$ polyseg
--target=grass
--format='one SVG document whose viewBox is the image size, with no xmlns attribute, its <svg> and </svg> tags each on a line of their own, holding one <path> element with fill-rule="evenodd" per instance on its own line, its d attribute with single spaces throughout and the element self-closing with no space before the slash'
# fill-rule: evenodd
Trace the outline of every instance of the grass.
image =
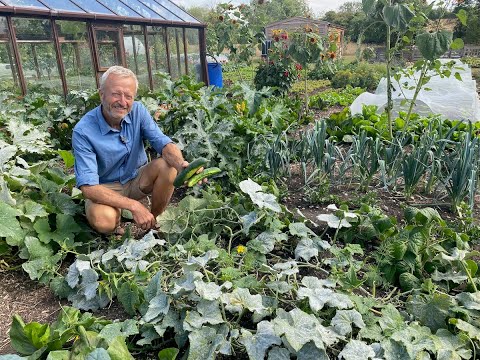
<svg viewBox="0 0 480 360">
<path fill-rule="evenodd" d="M 327 87 L 330 86 L 330 81 L 328 80 L 307 80 L 307 93 L 311 94 L 312 93 L 318 92 L 319 90 L 323 90 Z M 301 80 L 295 83 L 294 83 L 291 89 L 291 92 L 296 93 L 304 93 L 305 89 L 305 81 Z"/>
<path fill-rule="evenodd" d="M 224 66 L 223 77 L 224 84 L 228 85 L 231 84 L 235 84 L 239 82 L 244 82 L 250 85 L 253 85 L 253 80 L 256 72 L 257 64 L 255 64 L 248 66 L 244 66 L 226 65 Z"/>
</svg>

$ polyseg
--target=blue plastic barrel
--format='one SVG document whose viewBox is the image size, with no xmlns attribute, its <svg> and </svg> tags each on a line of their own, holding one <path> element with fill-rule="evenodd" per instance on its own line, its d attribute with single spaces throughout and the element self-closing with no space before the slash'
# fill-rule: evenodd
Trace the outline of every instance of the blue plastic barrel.
<svg viewBox="0 0 480 360">
<path fill-rule="evenodd" d="M 210 85 L 212 85 L 220 88 L 223 87 L 222 68 L 221 64 L 216 62 L 211 62 L 213 63 L 208 63 L 208 71 L 209 81 Z"/>
</svg>

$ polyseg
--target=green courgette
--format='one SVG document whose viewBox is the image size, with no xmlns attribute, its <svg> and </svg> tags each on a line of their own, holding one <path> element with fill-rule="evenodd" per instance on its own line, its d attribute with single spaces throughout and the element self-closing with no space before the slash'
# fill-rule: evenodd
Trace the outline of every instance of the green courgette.
<svg viewBox="0 0 480 360">
<path fill-rule="evenodd" d="M 212 167 L 202 171 L 202 172 L 192 177 L 188 180 L 187 184 L 188 188 L 193 186 L 205 178 L 212 176 L 221 172 L 221 171 L 222 170 L 217 167 Z"/>
<path fill-rule="evenodd" d="M 178 174 L 173 183 L 175 187 L 179 187 L 181 186 L 195 174 L 198 170 L 199 169 L 204 166 L 208 163 L 208 160 L 204 158 L 198 158 L 190 163 L 189 165 Z"/>
</svg>

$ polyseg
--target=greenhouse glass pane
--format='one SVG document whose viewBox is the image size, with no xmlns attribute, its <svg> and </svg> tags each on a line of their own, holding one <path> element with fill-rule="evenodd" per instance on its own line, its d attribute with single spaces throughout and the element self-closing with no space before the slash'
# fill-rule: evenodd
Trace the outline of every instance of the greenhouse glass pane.
<svg viewBox="0 0 480 360">
<path fill-rule="evenodd" d="M 197 81 L 201 81 L 202 71 L 201 67 L 200 54 L 199 32 L 197 29 L 193 29 L 189 28 L 190 29 L 186 29 L 187 53 L 188 63 L 188 74 L 195 74 Z"/>
<path fill-rule="evenodd" d="M 61 0 L 43 0 L 44 3 L 49 7 L 55 10 L 61 10 L 75 12 L 80 12 L 84 13 L 84 11 L 74 4 L 69 1 Z"/>
<path fill-rule="evenodd" d="M 82 22 L 57 20 L 56 24 L 58 28 L 58 33 L 67 83 L 68 90 L 79 90 L 96 89 L 95 75 L 88 40 L 86 23 Z"/>
<path fill-rule="evenodd" d="M 160 76 L 157 75 L 160 73 L 168 73 L 168 69 L 166 47 L 165 38 L 164 36 L 165 32 L 165 28 L 161 27 L 153 26 L 147 26 L 148 35 L 149 53 L 153 78 L 154 88 L 157 90 L 162 88 L 163 83 Z"/>
<path fill-rule="evenodd" d="M 123 29 L 125 54 L 128 68 L 132 70 L 137 76 L 139 83 L 139 89 L 149 89 L 148 70 L 146 56 L 146 49 L 144 43 L 143 27 L 138 25 L 125 25 Z"/>
<path fill-rule="evenodd" d="M 116 15 L 99 3 L 93 0 L 70 0 L 90 13 L 99 13 L 111 15 Z"/>
<path fill-rule="evenodd" d="M 159 14 L 164 18 L 167 20 L 178 21 L 182 21 L 182 19 L 166 9 L 166 8 L 161 6 L 156 2 L 152 0 L 138 0 L 138 1 L 152 9 Z"/>
<path fill-rule="evenodd" d="M 9 92 L 20 93 L 20 84 L 18 74 L 18 69 L 17 69 L 9 37 L 6 19 L 5 17 L 0 17 L 0 91 L 7 91 Z"/>
<path fill-rule="evenodd" d="M 13 18 L 13 22 L 16 30 L 18 46 L 24 75 L 27 85 L 27 92 L 33 92 L 62 93 L 62 85 L 54 45 L 51 36 L 52 32 L 50 20 L 29 19 L 25 18 Z"/>
<path fill-rule="evenodd" d="M 50 20 L 45 19 L 17 18 L 12 18 L 15 29 L 16 36 L 18 41 L 22 41 L 25 40 L 30 41 L 34 40 L 41 41 L 53 41 L 52 32 Z"/>
<path fill-rule="evenodd" d="M 119 31 L 115 30 L 95 30 L 96 38 L 96 42 L 97 44 L 100 67 L 105 68 L 115 65 L 122 65 L 121 55 L 120 40 Z"/>
<path fill-rule="evenodd" d="M 181 41 L 182 34 L 181 33 L 181 29 L 173 28 L 168 28 L 168 39 L 170 54 L 171 75 L 172 79 L 176 79 L 185 73 L 185 68 L 183 50 L 183 41 Z M 183 67 L 181 66 L 183 62 Z"/>
<path fill-rule="evenodd" d="M 139 17 L 141 16 L 124 5 L 120 2 L 115 0 L 96 0 L 99 2 L 106 6 L 106 7 L 110 9 L 118 15 L 122 16 L 133 17 Z"/>
<path fill-rule="evenodd" d="M 153 0 L 155 1 L 176 15 L 184 21 L 190 22 L 199 23 L 198 21 L 173 3 L 168 0 Z"/>
<path fill-rule="evenodd" d="M 143 16 L 147 18 L 159 19 L 163 20 L 166 19 L 155 12 L 155 11 L 146 6 L 140 2 L 136 0 L 128 0 L 128 5 Z"/>
<path fill-rule="evenodd" d="M 21 6 L 32 7 L 36 7 L 47 10 L 49 9 L 36 0 L 3 0 L 4 3 L 11 6 Z"/>
</svg>

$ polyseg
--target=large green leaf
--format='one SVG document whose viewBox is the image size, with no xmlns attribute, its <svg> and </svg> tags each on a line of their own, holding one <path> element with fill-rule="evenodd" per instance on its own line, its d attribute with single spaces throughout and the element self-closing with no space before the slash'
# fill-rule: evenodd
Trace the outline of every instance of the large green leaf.
<svg viewBox="0 0 480 360">
<path fill-rule="evenodd" d="M 362 7 L 364 12 L 368 15 L 374 12 L 377 2 L 377 0 L 362 0 Z"/>
<path fill-rule="evenodd" d="M 331 322 L 331 325 L 336 332 L 341 335 L 344 336 L 352 332 L 353 328 L 352 329 L 352 324 L 356 325 L 360 329 L 365 327 L 365 324 L 360 313 L 358 311 L 351 309 L 353 310 L 337 310 L 335 315 Z"/>
<path fill-rule="evenodd" d="M 437 360 L 453 360 L 470 359 L 472 354 L 470 349 L 468 348 L 470 344 L 468 340 L 463 337 L 458 336 L 453 334 L 449 331 L 445 329 L 439 329 L 433 339 L 436 349 Z"/>
<path fill-rule="evenodd" d="M 121 337 L 125 338 L 139 333 L 136 320 L 132 319 L 128 319 L 123 322 L 118 322 L 110 324 L 105 325 L 101 331 L 100 330 L 99 336 L 106 340 L 107 343 L 110 344 L 114 342 L 117 337 Z"/>
<path fill-rule="evenodd" d="M 33 222 L 34 222 L 36 218 L 42 218 L 48 216 L 48 212 L 44 209 L 43 205 L 40 204 L 31 200 L 27 200 L 23 205 L 24 209 L 24 214 L 22 215 L 26 217 L 29 219 Z"/>
<path fill-rule="evenodd" d="M 277 317 L 272 321 L 274 325 L 275 334 L 280 337 L 284 337 L 286 343 L 297 352 L 306 344 L 311 341 L 313 342 L 318 349 L 325 349 L 327 346 L 332 345 L 338 341 L 338 335 L 334 333 L 331 329 L 325 328 L 314 315 L 308 314 L 297 308 L 295 308 L 288 313 L 280 308 L 277 311 Z"/>
<path fill-rule="evenodd" d="M 215 325 L 223 323 L 224 321 L 219 307 L 220 305 L 218 301 L 210 301 L 201 299 L 197 306 L 197 311 L 192 311 L 188 312 L 185 318 L 184 329 L 191 332 L 195 328 L 200 328 L 204 325 L 208 324 Z"/>
<path fill-rule="evenodd" d="M 242 334 L 239 341 L 244 345 L 248 355 L 250 359 L 264 359 L 266 351 L 270 346 L 275 345 L 281 345 L 281 339 L 276 335 L 274 331 L 273 324 L 267 321 L 262 321 L 257 324 L 257 331 L 254 336 L 250 331 L 242 328 Z"/>
<path fill-rule="evenodd" d="M 117 295 L 117 299 L 119 300 L 126 312 L 130 315 L 135 315 L 137 309 L 140 304 L 140 292 L 137 284 L 132 282 L 127 281 L 122 284 Z"/>
<path fill-rule="evenodd" d="M 48 355 L 46 359 L 47 360 L 69 360 L 70 358 L 70 352 L 67 350 L 57 350 L 55 351 L 51 351 Z"/>
<path fill-rule="evenodd" d="M 248 289 L 242 288 L 235 288 L 231 293 L 227 293 L 222 295 L 222 300 L 225 304 L 225 308 L 229 311 L 233 313 L 242 313 L 245 309 L 258 314 L 265 314 L 266 309 L 263 305 L 262 296 L 258 294 L 252 295 Z"/>
<path fill-rule="evenodd" d="M 276 199 L 276 197 L 272 194 L 264 193 L 260 185 L 250 179 L 240 182 L 239 185 L 240 189 L 245 193 L 249 195 L 253 203 L 260 207 L 261 209 L 264 208 L 271 210 L 275 212 L 280 213 L 282 210 Z"/>
<path fill-rule="evenodd" d="M 8 205 L 4 203 L 0 203 L 0 237 L 11 237 L 16 239 L 23 234 L 19 221 L 17 219 L 19 212 L 15 209 Z"/>
<path fill-rule="evenodd" d="M 315 312 L 322 310 L 325 305 L 340 309 L 347 309 L 353 307 L 353 304 L 347 295 L 339 293 L 332 289 L 324 288 L 325 283 L 315 277 L 307 276 L 302 279 L 302 285 L 305 286 L 298 289 L 297 295 L 300 300 L 308 297 L 310 308 Z"/>
<path fill-rule="evenodd" d="M 407 303 L 407 307 L 412 315 L 423 324 L 429 327 L 433 331 L 437 331 L 438 329 L 446 327 L 446 319 L 451 313 L 450 309 L 455 303 L 452 297 L 446 294 L 438 294 L 440 293 L 432 295 L 415 295 L 409 303 Z"/>
<path fill-rule="evenodd" d="M 462 25 L 467 26 L 468 13 L 467 12 L 465 9 L 461 9 L 455 14 L 456 16 L 462 24 Z"/>
<path fill-rule="evenodd" d="M 385 5 L 383 9 L 383 14 L 384 20 L 387 25 L 400 30 L 406 30 L 410 21 L 414 16 L 414 14 L 406 4 L 397 4 L 391 5 Z"/>
<path fill-rule="evenodd" d="M 339 359 L 352 360 L 365 360 L 370 359 L 375 357 L 375 353 L 373 349 L 363 341 L 355 340 L 351 340 L 343 349 L 338 356 Z"/>
<path fill-rule="evenodd" d="M 25 246 L 27 247 L 29 255 L 30 260 L 38 258 L 42 258 L 49 257 L 53 255 L 53 251 L 51 247 L 40 242 L 38 238 L 27 236 L 25 239 Z"/>
<path fill-rule="evenodd" d="M 111 342 L 107 350 L 108 353 L 111 359 L 112 360 L 134 360 L 133 356 L 131 355 L 125 342 L 125 338 L 122 336 L 118 336 Z"/>
<path fill-rule="evenodd" d="M 475 310 L 480 310 L 480 291 L 478 291 L 474 293 L 469 293 L 463 292 L 459 294 L 455 297 L 466 309 Z"/>
<path fill-rule="evenodd" d="M 190 342 L 190 346 L 187 360 L 195 360 L 199 359 L 206 360 L 215 360 L 215 354 L 218 348 L 222 343 L 223 339 L 223 335 L 217 334 L 217 331 L 213 328 L 204 326 L 200 329 L 197 329 L 191 332 L 188 336 Z"/>
<path fill-rule="evenodd" d="M 445 30 L 440 30 L 431 33 L 427 32 L 417 35 L 416 40 L 417 47 L 424 58 L 431 61 L 437 59 L 446 52 L 448 51 L 452 43 L 453 34 L 449 31 Z"/>
<path fill-rule="evenodd" d="M 24 329 L 25 328 L 25 324 L 20 316 L 14 314 L 11 327 L 9 332 L 11 344 L 14 349 L 19 353 L 23 355 L 29 355 L 34 353 L 37 349 L 37 348 L 28 337 Z"/>
<path fill-rule="evenodd" d="M 470 339 L 480 341 L 480 330 L 479 328 L 460 319 L 457 319 L 453 318 L 455 319 L 450 319 L 450 323 L 454 324 L 457 328 L 458 329 L 467 333 Z"/>
</svg>

